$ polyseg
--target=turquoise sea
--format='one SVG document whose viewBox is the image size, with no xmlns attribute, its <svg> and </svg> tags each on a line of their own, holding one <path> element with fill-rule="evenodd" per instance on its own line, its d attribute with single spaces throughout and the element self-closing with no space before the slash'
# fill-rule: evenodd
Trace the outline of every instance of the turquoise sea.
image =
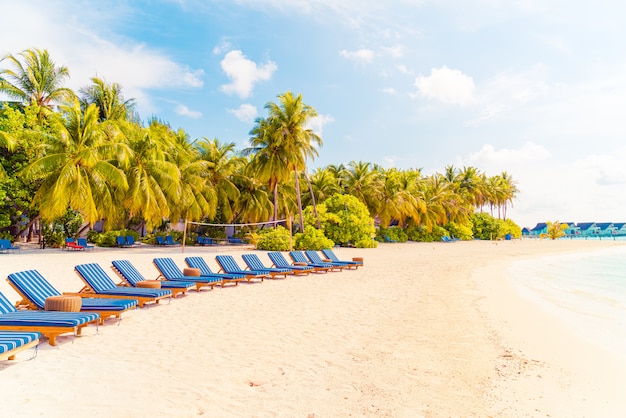
<svg viewBox="0 0 626 418">
<path fill-rule="evenodd" d="M 552 256 L 536 259 L 515 261 L 511 267 L 509 276 L 518 292 L 524 297 L 538 303 L 552 315 L 559 317 L 578 335 L 613 352 L 622 358 L 626 358 L 626 246 L 580 253 Z"/>
</svg>

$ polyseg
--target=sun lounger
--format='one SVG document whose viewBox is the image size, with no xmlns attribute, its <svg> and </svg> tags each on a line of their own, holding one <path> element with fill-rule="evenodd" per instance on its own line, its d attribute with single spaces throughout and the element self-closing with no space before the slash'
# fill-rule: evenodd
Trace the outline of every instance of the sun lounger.
<svg viewBox="0 0 626 418">
<path fill-rule="evenodd" d="M 289 263 L 282 253 L 278 252 L 268 252 L 268 256 L 276 268 L 291 268 L 297 275 L 302 274 L 308 274 L 312 272 L 316 272 L 314 268 L 307 265 L 294 265 Z"/>
<path fill-rule="evenodd" d="M 91 250 L 95 249 L 95 246 L 88 243 L 86 238 L 78 238 L 77 240 L 77 244 L 81 246 L 86 250 Z"/>
<path fill-rule="evenodd" d="M 322 260 L 317 251 L 311 250 L 307 250 L 303 252 L 311 263 L 319 265 L 323 265 L 325 264 L 331 266 L 330 269 L 331 271 L 334 270 L 340 271 L 350 267 L 346 264 L 341 262 L 336 262 L 326 261 Z"/>
<path fill-rule="evenodd" d="M 205 275 L 200 272 L 200 276 L 185 276 L 183 271 L 179 268 L 171 258 L 154 258 L 153 263 L 159 272 L 161 277 L 165 278 L 166 280 L 177 281 L 194 281 L 196 284 L 196 288 L 198 291 L 202 287 L 209 287 L 213 289 L 215 285 L 219 284 L 223 288 L 224 283 L 228 281 L 223 277 L 213 274 Z"/>
<path fill-rule="evenodd" d="M 185 263 L 191 268 L 195 268 L 200 270 L 201 276 L 209 276 L 218 277 L 222 280 L 221 284 L 222 288 L 226 283 L 235 283 L 236 286 L 239 281 L 246 280 L 245 276 L 241 274 L 237 274 L 217 273 L 213 272 L 209 266 L 203 258 L 198 256 L 185 257 Z"/>
<path fill-rule="evenodd" d="M 181 244 L 178 242 L 173 240 L 172 236 L 169 235 L 165 237 L 165 241 L 166 245 L 176 245 Z"/>
<path fill-rule="evenodd" d="M 47 337 L 50 345 L 56 345 L 56 339 L 59 335 L 67 333 L 72 333 L 76 335 L 80 335 L 84 327 L 91 323 L 98 323 L 100 316 L 96 313 L 68 312 L 17 310 L 1 292 L 0 295 L 0 330 L 7 331 L 38 332 Z"/>
<path fill-rule="evenodd" d="M 66 238 L 65 241 L 65 247 L 68 251 L 71 250 L 83 250 L 86 248 L 82 246 L 77 244 L 73 238 Z"/>
<path fill-rule="evenodd" d="M 131 263 L 127 260 L 112 260 L 112 269 L 119 277 L 123 279 L 123 285 L 129 285 L 133 287 L 137 287 L 138 283 L 147 281 Z M 187 290 L 196 287 L 196 282 L 190 281 L 179 281 L 159 280 L 160 288 L 170 290 L 174 298 L 179 294 L 185 294 Z"/>
<path fill-rule="evenodd" d="M 9 274 L 6 281 L 14 288 L 19 295 L 23 297 L 23 301 L 19 302 L 17 306 L 35 310 L 44 310 L 47 298 L 63 295 L 56 289 L 36 270 L 28 270 L 20 272 Z M 137 306 L 137 301 L 132 299 L 113 299 L 91 298 L 82 298 L 81 312 L 97 312 L 100 316 L 100 324 L 110 317 L 121 318 L 121 314 Z"/>
<path fill-rule="evenodd" d="M 269 276 L 269 272 L 263 271 L 252 271 L 243 269 L 238 265 L 233 257 L 229 255 L 216 255 L 216 260 L 219 265 L 221 269 L 224 273 L 233 274 L 239 274 L 244 275 L 246 280 L 249 282 L 253 279 L 257 278 L 263 280 Z"/>
<path fill-rule="evenodd" d="M 309 260 L 306 257 L 303 252 L 297 251 L 292 251 L 288 253 L 293 261 L 294 265 L 306 265 L 313 268 L 316 272 L 327 272 L 332 270 L 333 266 L 327 263 L 313 263 Z"/>
<path fill-rule="evenodd" d="M 264 266 L 260 258 L 255 254 L 243 254 L 242 257 L 247 266 L 249 270 L 253 271 L 268 272 L 271 277 L 274 278 L 277 276 L 281 276 L 285 277 L 288 275 L 295 275 L 294 270 L 290 268 L 279 268 L 275 267 L 273 268 Z"/>
<path fill-rule="evenodd" d="M 333 251 L 332 249 L 322 249 L 322 252 L 326 258 L 332 262 L 338 262 L 345 263 L 350 266 L 354 266 L 356 268 L 355 269 L 361 266 L 363 266 L 363 260 L 359 261 L 359 259 L 353 259 L 352 261 L 344 260 L 340 260 Z"/>
<path fill-rule="evenodd" d="M 0 361 L 9 360 L 14 360 L 16 355 L 18 353 L 31 348 L 35 348 L 35 354 L 39 343 L 39 339 L 41 335 L 39 332 L 29 332 L 7 331 L 0 331 Z"/>
<path fill-rule="evenodd" d="M 0 239 L 0 252 L 20 251 L 20 248 L 17 246 L 13 246 L 10 241 L 9 239 Z"/>
<path fill-rule="evenodd" d="M 135 299 L 138 301 L 139 307 L 143 307 L 145 303 L 154 302 L 158 304 L 161 299 L 167 298 L 171 299 L 172 293 L 169 289 L 136 288 L 126 287 L 118 287 L 115 283 L 98 264 L 92 263 L 75 266 L 75 271 L 85 284 L 85 287 L 77 294 L 83 297 L 120 298 Z"/>
</svg>

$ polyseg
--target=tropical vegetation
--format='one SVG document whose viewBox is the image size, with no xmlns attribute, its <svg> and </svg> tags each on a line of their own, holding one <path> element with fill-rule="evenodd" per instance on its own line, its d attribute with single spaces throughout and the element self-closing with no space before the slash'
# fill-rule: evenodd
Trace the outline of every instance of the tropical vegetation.
<svg viewBox="0 0 626 418">
<path fill-rule="evenodd" d="M 144 122 L 135 110 L 135 100 L 124 98 L 122 86 L 97 77 L 76 93 L 65 86 L 70 70 L 54 63 L 46 50 L 33 49 L 5 56 L 0 62 L 0 96 L 10 99 L 0 104 L 0 235 L 10 238 L 40 236 L 46 231 L 52 243 L 64 236 L 87 235 L 96 240 L 94 228 L 103 233 L 100 244 L 111 242 L 111 231 L 128 231 L 153 236 L 182 221 L 238 224 L 286 220 L 298 246 L 343 245 L 372 248 L 385 234 L 401 240 L 436 240 L 447 234 L 462 239 L 497 239 L 509 232 L 515 236 L 519 228 L 505 216 L 518 193 L 515 180 L 506 172 L 491 177 L 474 167 L 445 167 L 442 173 L 424 174 L 421 169 L 384 168 L 371 162 L 357 161 L 308 169 L 324 142 L 309 126 L 318 111 L 304 102 L 302 95 L 287 91 L 266 104 L 267 116 L 256 120 L 250 131 L 249 148 L 238 150 L 234 144 L 207 137 L 193 139 L 182 129 L 176 129 L 154 116 Z M 285 246 L 285 231 L 270 233 L 265 227 L 246 228 L 245 233 L 253 234 L 258 245 Z"/>
</svg>

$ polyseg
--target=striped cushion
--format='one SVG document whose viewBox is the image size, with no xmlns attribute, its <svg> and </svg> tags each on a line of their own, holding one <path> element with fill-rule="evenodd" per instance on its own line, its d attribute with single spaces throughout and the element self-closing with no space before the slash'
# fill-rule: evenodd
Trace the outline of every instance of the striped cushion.
<svg viewBox="0 0 626 418">
<path fill-rule="evenodd" d="M 62 294 L 57 290 L 36 270 L 28 270 L 25 271 L 9 274 L 7 280 L 12 284 L 31 302 L 40 309 L 44 309 L 45 301 L 48 297 L 57 296 Z"/>
<path fill-rule="evenodd" d="M 253 275 L 259 275 L 268 274 L 265 272 L 260 272 L 246 271 L 240 268 L 233 257 L 229 255 L 217 255 L 216 259 L 222 268 L 226 273 L 235 274 L 243 274 L 248 276 Z"/>
<path fill-rule="evenodd" d="M 2 354 L 20 347 L 30 343 L 40 338 L 40 333 L 36 332 L 29 332 L 7 331 L 0 331 L 0 354 Z"/>
<path fill-rule="evenodd" d="M 133 299 L 122 299 L 100 298 L 82 298 L 82 302 L 81 311 L 110 311 L 114 312 L 119 311 L 124 311 L 135 307 L 138 305 L 138 301 Z"/>
<path fill-rule="evenodd" d="M 136 268 L 127 260 L 114 260 L 112 263 L 114 267 L 132 286 L 136 286 L 138 282 L 146 280 Z M 185 288 L 189 289 L 194 287 L 195 283 L 191 281 L 161 281 L 161 288 L 169 288 L 178 289 Z"/>
<path fill-rule="evenodd" d="M 290 268 L 294 270 L 299 270 L 306 271 L 313 270 L 313 268 L 309 266 L 294 266 L 290 265 L 288 261 L 285 258 L 282 253 L 278 252 L 268 252 L 268 256 L 272 261 L 276 267 L 283 268 Z"/>
<path fill-rule="evenodd" d="M 146 280 L 136 269 L 128 260 L 115 260 L 111 262 L 115 268 L 132 286 L 136 286 L 138 282 Z"/>
<path fill-rule="evenodd" d="M 244 261 L 251 270 L 258 271 L 270 272 L 281 273 L 288 273 L 293 271 L 288 268 L 268 268 L 263 265 L 261 261 L 256 254 L 243 254 L 242 257 Z"/>
<path fill-rule="evenodd" d="M 193 257 L 186 257 L 185 260 L 186 264 L 191 268 L 196 268 L 200 269 L 202 276 L 217 277 L 229 280 L 236 279 L 241 279 L 246 276 L 242 274 L 227 274 L 229 273 L 222 274 L 214 273 L 210 268 L 206 262 L 202 257 L 195 256 Z"/>
<path fill-rule="evenodd" d="M 117 287 L 113 281 L 99 265 L 94 263 L 76 265 L 75 270 L 81 277 L 95 292 L 100 294 L 139 297 L 158 298 L 171 295 L 171 291 L 166 289 L 132 288 L 126 287 Z"/>
<path fill-rule="evenodd" d="M 154 258 L 153 261 L 156 266 L 164 277 L 169 280 L 178 279 L 184 278 L 184 274 L 171 258 Z"/>
</svg>

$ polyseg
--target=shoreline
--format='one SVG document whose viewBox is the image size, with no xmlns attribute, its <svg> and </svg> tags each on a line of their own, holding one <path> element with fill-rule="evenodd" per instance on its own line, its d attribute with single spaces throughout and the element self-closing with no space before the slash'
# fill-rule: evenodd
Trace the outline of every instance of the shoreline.
<svg viewBox="0 0 626 418">
<path fill-rule="evenodd" d="M 82 338 L 60 337 L 56 348 L 43 342 L 35 359 L 25 352 L 14 362 L 0 362 L 0 391 L 7 399 L 2 409 L 9 414 L 29 412 L 48 416 L 91 415 L 96 417 L 154 415 L 175 417 L 208 416 L 292 417 L 361 416 L 415 417 L 482 416 L 504 417 L 555 416 L 611 416 L 621 401 L 606 398 L 606 394 L 621 389 L 620 371 L 598 347 L 586 345 L 564 330 L 562 324 L 515 292 L 506 270 L 511 261 L 623 245 L 618 241 L 514 241 L 382 244 L 376 249 L 337 248 L 339 258 L 364 257 L 366 265 L 358 270 L 265 281 L 190 294 L 180 299 L 126 313 L 121 323 L 107 322 L 103 327 L 86 329 Z M 185 255 L 202 255 L 216 271 L 214 255 L 230 252 L 241 264 L 240 254 L 255 251 L 245 247 L 207 247 L 165 248 L 144 245 L 133 249 L 99 249 L 82 253 L 50 249 L 1 256 L 0 275 L 36 268 L 60 291 L 75 291 L 83 285 L 72 269 L 77 264 L 96 261 L 117 281 L 109 266 L 112 259 L 129 259 L 148 280 L 157 277 L 150 260 L 157 256 L 172 257 L 181 268 Z M 2 279 L 0 289 L 11 301 L 17 300 L 17 294 Z M 265 263 L 267 254 L 256 252 Z"/>
</svg>

